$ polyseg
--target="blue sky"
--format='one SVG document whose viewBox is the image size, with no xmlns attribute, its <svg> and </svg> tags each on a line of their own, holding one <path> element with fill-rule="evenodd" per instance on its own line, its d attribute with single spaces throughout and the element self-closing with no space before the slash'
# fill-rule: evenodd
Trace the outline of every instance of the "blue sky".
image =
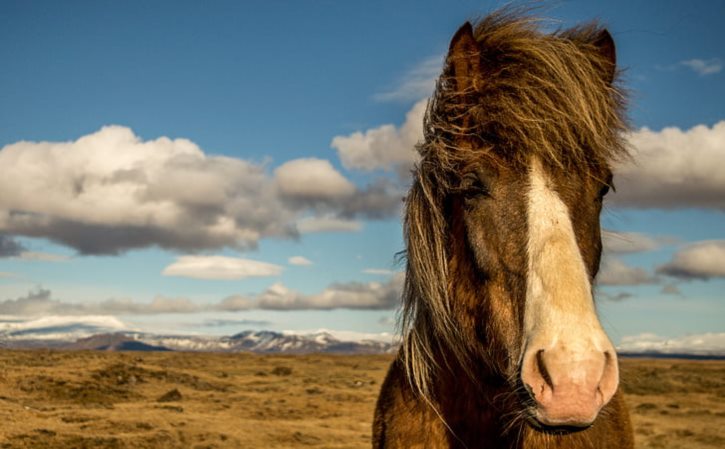
<svg viewBox="0 0 725 449">
<path fill-rule="evenodd" d="M 420 128 L 420 113 L 451 36 L 463 21 L 484 15 L 503 3 L 462 1 L 397 2 L 110 2 L 5 1 L 0 6 L 0 190 L 0 315 L 30 318 L 60 314 L 113 314 L 132 327 L 173 332 L 232 333 L 251 327 L 299 330 L 323 328 L 370 333 L 392 332 L 391 297 L 400 281 L 394 255 L 403 247 L 396 201 L 404 194 L 405 178 L 398 175 L 412 162 L 409 149 Z M 565 1 L 549 3 L 535 13 L 553 19 L 543 25 L 551 29 L 597 18 L 607 25 L 616 41 L 624 82 L 631 92 L 632 142 L 640 157 L 638 166 L 623 168 L 602 222 L 611 231 L 598 302 L 605 325 L 616 342 L 648 332 L 671 339 L 690 334 L 725 333 L 725 181 L 718 168 L 725 156 L 725 108 L 723 4 L 718 2 Z M 220 317 L 229 321 L 222 327 L 203 324 Z M 123 160 L 134 159 L 133 171 Z"/>
</svg>

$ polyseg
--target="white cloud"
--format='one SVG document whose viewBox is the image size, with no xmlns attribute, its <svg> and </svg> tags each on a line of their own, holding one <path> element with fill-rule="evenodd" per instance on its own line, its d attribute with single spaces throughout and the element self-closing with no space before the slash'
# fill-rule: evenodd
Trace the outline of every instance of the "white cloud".
<svg viewBox="0 0 725 449">
<path fill-rule="evenodd" d="M 632 267 L 624 263 L 621 259 L 614 257 L 605 257 L 602 261 L 600 271 L 597 277 L 597 284 L 604 286 L 617 286 L 636 285 L 656 283 L 657 281 L 652 275 L 642 268 L 636 267 Z"/>
<path fill-rule="evenodd" d="M 606 230 L 602 230 L 602 242 L 605 253 L 617 254 L 621 254 L 650 251 L 654 250 L 661 246 L 662 239 L 654 238 L 644 234 L 633 232 L 625 232 Z"/>
<path fill-rule="evenodd" d="M 355 186 L 342 175 L 327 160 L 312 158 L 290 160 L 278 167 L 275 171 L 275 179 L 278 187 L 283 196 L 287 197 L 314 201 L 325 200 L 335 200 L 341 198 L 350 198 L 356 191 Z"/>
<path fill-rule="evenodd" d="M 723 62 L 718 58 L 713 58 L 708 60 L 698 59 L 693 59 L 682 61 L 681 60 L 680 64 L 687 67 L 691 69 L 697 73 L 702 76 L 718 73 L 722 70 L 723 66 Z"/>
<path fill-rule="evenodd" d="M 367 268 L 363 270 L 363 273 L 367 274 L 389 276 L 395 274 L 396 272 L 392 270 L 387 269 L 373 268 Z"/>
<path fill-rule="evenodd" d="M 725 333 L 709 333 L 690 335 L 674 338 L 669 338 L 650 333 L 644 333 L 637 335 L 623 337 L 617 348 L 619 352 L 656 352 L 673 354 L 678 353 L 709 355 L 725 355 Z"/>
<path fill-rule="evenodd" d="M 374 99 L 381 102 L 396 101 L 414 101 L 429 97 L 434 90 L 436 81 L 442 70 L 443 66 L 443 57 L 439 55 L 424 60 L 406 73 L 394 89 L 374 95 Z"/>
<path fill-rule="evenodd" d="M 644 128 L 629 135 L 629 141 L 634 151 L 634 162 L 625 164 L 615 170 L 615 184 L 618 191 L 610 196 L 613 205 L 638 208 L 709 208 L 725 210 L 725 172 L 722 168 L 722 163 L 725 159 L 725 121 L 721 121 L 711 127 L 699 125 L 685 131 L 675 127 L 665 128 L 660 131 L 654 131 Z"/>
<path fill-rule="evenodd" d="M 309 266 L 314 265 L 312 261 L 302 256 L 293 256 L 288 259 L 288 263 L 292 265 L 301 266 Z"/>
<path fill-rule="evenodd" d="M 276 276 L 282 273 L 282 267 L 273 264 L 247 259 L 222 256 L 194 256 L 188 255 L 179 257 L 175 262 L 165 268 L 161 273 L 166 276 L 176 276 L 193 278 L 197 279 L 226 280 L 241 279 L 251 277 L 259 277 Z"/>
<path fill-rule="evenodd" d="M 362 225 L 361 221 L 338 218 L 330 216 L 323 216 L 321 217 L 307 217 L 300 219 L 297 223 L 297 228 L 301 234 L 325 232 L 357 232 L 362 229 Z"/>
<path fill-rule="evenodd" d="M 657 272 L 663 274 L 670 276 L 688 279 L 698 279 L 725 278 L 725 240 L 712 240 L 699 242 L 688 245 L 677 251 L 669 262 L 657 268 Z"/>
<path fill-rule="evenodd" d="M 57 262 L 62 262 L 66 261 L 70 259 L 70 257 L 63 255 L 50 253 L 25 251 L 20 253 L 21 254 L 17 257 L 23 260 L 30 261 Z"/>
<path fill-rule="evenodd" d="M 358 131 L 347 136 L 335 136 L 330 144 L 336 150 L 345 168 L 365 171 L 382 170 L 396 170 L 402 177 L 408 174 L 414 163 L 418 160 L 418 154 L 415 150 L 415 145 L 423 139 L 423 120 L 426 108 L 427 100 L 421 100 L 415 104 L 407 114 L 403 125 L 399 128 L 391 124 L 387 124 L 362 132 Z"/>
<path fill-rule="evenodd" d="M 393 309 L 399 304 L 401 295 L 404 277 L 403 273 L 398 273 L 388 281 L 383 283 L 378 282 L 362 283 L 358 282 L 340 283 L 332 284 L 321 292 L 316 294 L 306 295 L 291 289 L 280 283 L 276 283 L 272 285 L 259 295 L 253 296 L 234 295 L 226 298 L 216 307 L 220 310 L 232 311 L 256 309 L 277 310 L 326 310 L 342 308 L 353 309 Z"/>
<path fill-rule="evenodd" d="M 106 126 L 98 131 L 70 142 L 19 142 L 0 148 L 0 236 L 0 255 L 17 255 L 26 249 L 12 239 L 13 235 L 47 238 L 73 248 L 83 254 L 115 254 L 135 248 L 155 246 L 188 252 L 226 247 L 246 249 L 255 247 L 261 238 L 298 237 L 295 221 L 303 217 L 329 216 L 351 220 L 357 217 L 377 219 L 394 217 L 399 209 L 398 192 L 375 183 L 360 190 L 323 159 L 300 159 L 282 164 L 271 177 L 266 166 L 235 158 L 207 155 L 194 143 L 186 139 L 172 139 L 165 137 L 144 141 L 128 128 L 120 126 Z"/>
<path fill-rule="evenodd" d="M 75 339 L 99 333 L 116 332 L 130 329 L 123 322 L 113 316 L 103 316 L 85 315 L 83 316 L 46 316 L 35 319 L 6 322 L 0 322 L 0 332 L 5 338 L 16 339 Z"/>
<path fill-rule="evenodd" d="M 109 299 L 96 303 L 74 303 L 62 301 L 52 298 L 51 290 L 39 288 L 20 298 L 0 301 L 0 315 L 21 316 L 45 316 L 49 315 L 62 316 L 74 316 L 120 314 L 137 314 L 188 313 L 200 311 L 202 307 L 195 304 L 187 298 L 170 298 L 162 296 L 157 296 L 149 303 L 141 303 L 128 299 Z"/>
</svg>

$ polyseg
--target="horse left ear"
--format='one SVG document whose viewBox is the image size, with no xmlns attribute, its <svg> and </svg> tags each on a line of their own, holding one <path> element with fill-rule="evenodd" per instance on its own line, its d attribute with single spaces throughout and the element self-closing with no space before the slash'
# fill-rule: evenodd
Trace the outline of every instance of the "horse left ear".
<svg viewBox="0 0 725 449">
<path fill-rule="evenodd" d="M 614 41 L 607 29 L 602 29 L 593 42 L 593 44 L 597 49 L 601 56 L 608 62 L 604 76 L 605 80 L 610 84 L 613 82 L 616 71 L 616 50 Z"/>
</svg>

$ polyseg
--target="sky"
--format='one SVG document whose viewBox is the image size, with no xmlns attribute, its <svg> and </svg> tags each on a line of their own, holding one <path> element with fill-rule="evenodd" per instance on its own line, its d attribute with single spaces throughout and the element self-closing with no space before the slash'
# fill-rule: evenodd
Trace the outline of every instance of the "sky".
<svg viewBox="0 0 725 449">
<path fill-rule="evenodd" d="M 464 21 L 486 15 L 504 2 L 459 0 L 391 2 L 289 1 L 211 2 L 173 1 L 2 1 L 0 10 L 0 328 L 40 326 L 49 323 L 90 322 L 100 327 L 183 334 L 227 335 L 253 328 L 302 332 L 325 329 L 356 338 L 392 336 L 403 275 L 395 254 L 403 249 L 400 207 L 416 157 L 413 147 L 422 136 L 422 117 L 451 36 Z M 609 195 L 602 218 L 605 252 L 596 292 L 601 321 L 619 347 L 703 341 L 725 350 L 725 97 L 723 2 L 630 1 L 549 1 L 534 11 L 547 31 L 598 18 L 615 38 L 623 84 L 629 90 L 632 130 L 627 136 L 635 158 L 615 168 L 616 193 Z"/>
</svg>

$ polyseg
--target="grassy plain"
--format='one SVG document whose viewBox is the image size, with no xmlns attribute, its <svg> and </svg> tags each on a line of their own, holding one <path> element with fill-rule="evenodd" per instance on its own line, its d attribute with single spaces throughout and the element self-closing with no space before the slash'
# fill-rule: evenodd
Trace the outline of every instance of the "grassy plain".
<svg viewBox="0 0 725 449">
<path fill-rule="evenodd" d="M 158 352 L 129 353 L 93 352 L 14 351 L 0 351 L 0 449 L 40 448 L 47 449 L 142 449 L 307 448 L 369 448 L 371 444 L 371 420 L 376 398 L 391 356 L 304 355 L 300 356 Z M 622 381 L 632 413 L 639 448 L 676 448 L 699 449 L 725 447 L 725 362 L 627 359 L 622 362 Z"/>
</svg>

